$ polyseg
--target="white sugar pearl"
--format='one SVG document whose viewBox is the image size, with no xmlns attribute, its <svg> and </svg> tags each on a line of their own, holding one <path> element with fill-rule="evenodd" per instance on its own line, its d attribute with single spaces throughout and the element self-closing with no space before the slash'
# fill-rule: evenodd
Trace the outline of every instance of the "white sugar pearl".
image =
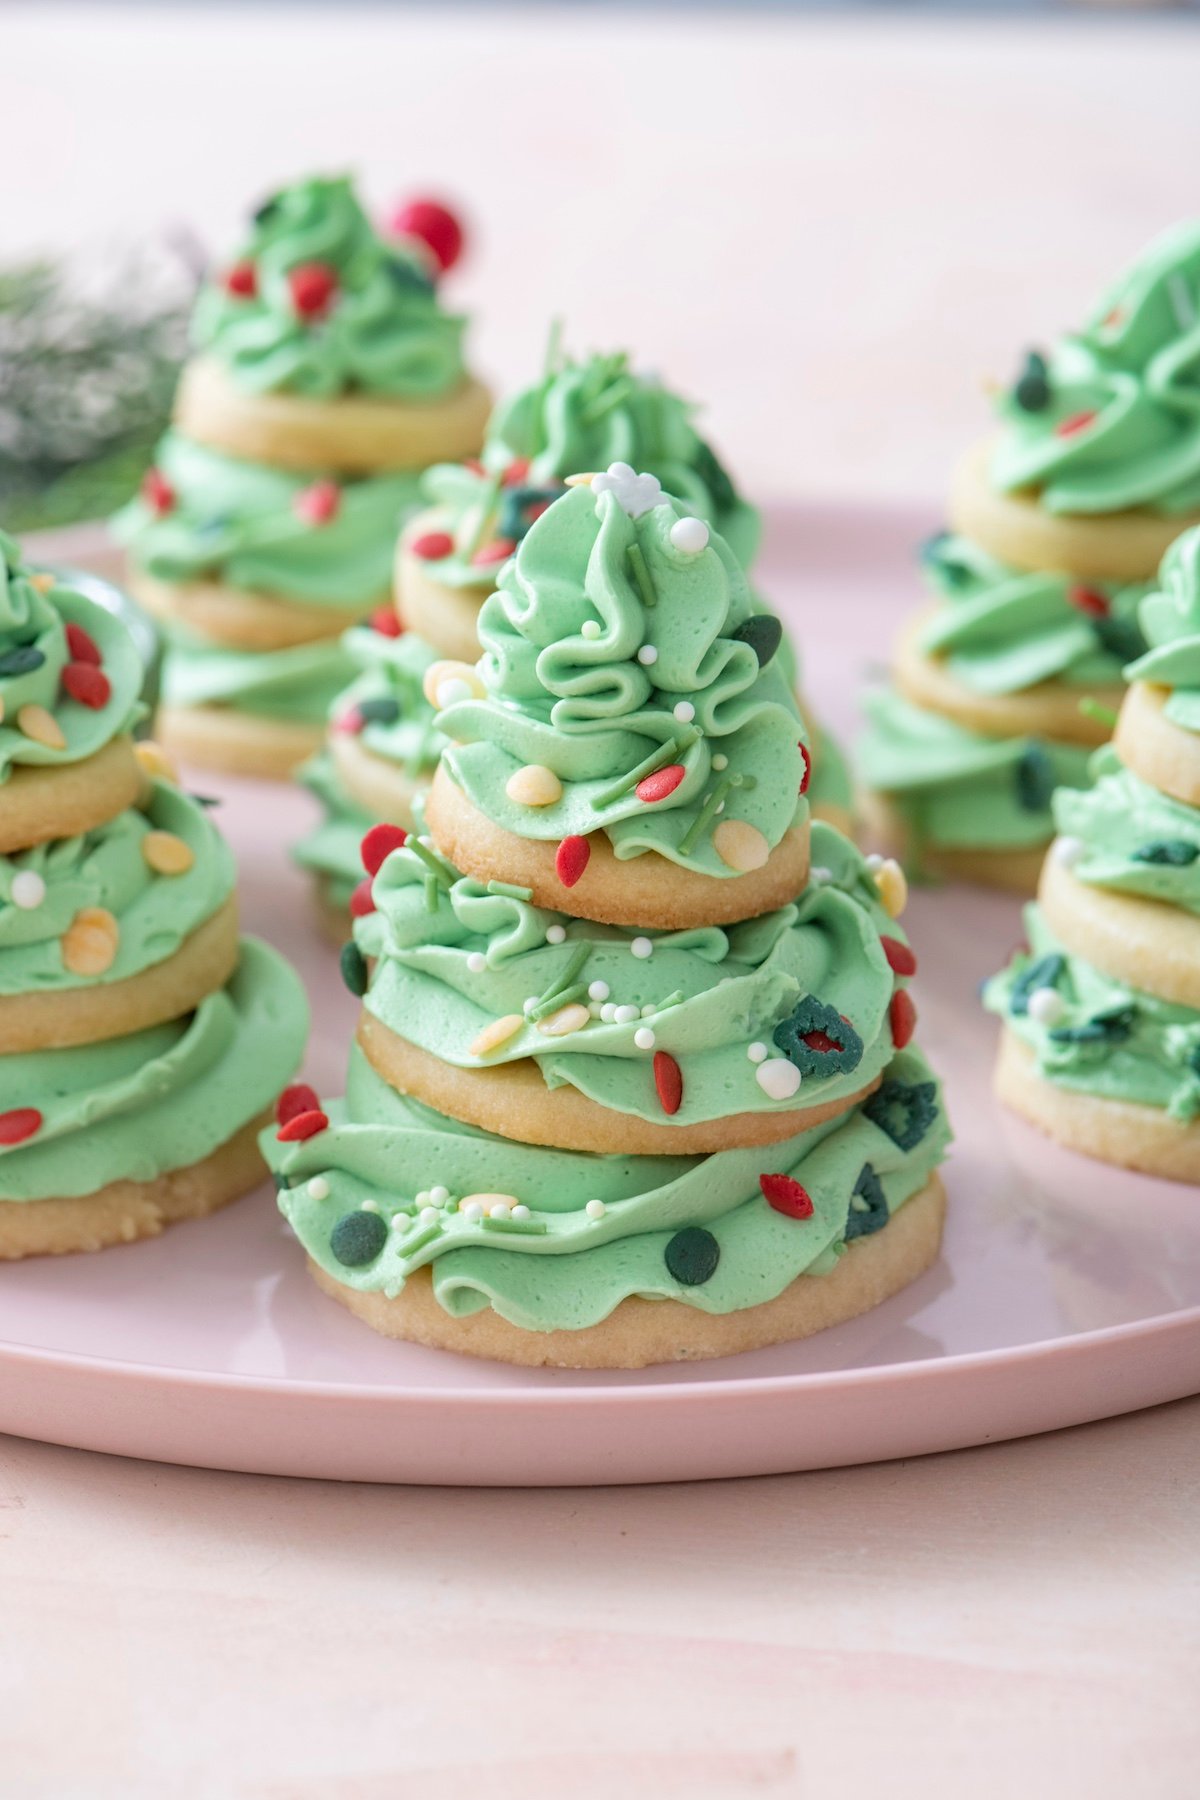
<svg viewBox="0 0 1200 1800">
<path fill-rule="evenodd" d="M 598 621 L 589 619 L 583 622 L 580 629 L 582 637 L 589 640 L 594 640 L 600 637 L 602 628 Z"/>
<path fill-rule="evenodd" d="M 747 1056 L 753 1063 L 758 1064 L 764 1063 L 768 1055 L 768 1050 L 766 1045 L 760 1041 L 756 1041 L 749 1044 L 747 1048 Z"/>
<path fill-rule="evenodd" d="M 391 1227 L 394 1231 L 403 1232 L 413 1223 L 413 1215 L 406 1212 L 398 1212 L 392 1217 Z"/>
<path fill-rule="evenodd" d="M 608 983 L 602 980 L 594 980 L 589 984 L 588 991 L 590 999 L 603 1002 L 608 999 L 611 991 Z"/>
<path fill-rule="evenodd" d="M 607 1002 L 601 1005 L 601 1015 L 602 1022 L 610 1023 L 615 1021 L 617 1012 L 617 1008 L 615 1004 L 611 1002 Z"/>
<path fill-rule="evenodd" d="M 530 996 L 526 997 L 522 1004 L 523 1012 L 528 1015 L 538 1003 L 538 996 Z"/>
<path fill-rule="evenodd" d="M 519 1203 L 512 1208 L 512 1220 L 520 1222 L 526 1221 L 531 1217 L 530 1208 L 523 1203 Z"/>
<path fill-rule="evenodd" d="M 565 942 L 566 931 L 564 926 L 557 924 L 548 927 L 545 934 L 546 942 L 552 945 L 557 945 Z"/>
<path fill-rule="evenodd" d="M 1045 987 L 1035 990 L 1028 998 L 1028 1014 L 1036 1023 L 1047 1026 L 1053 1026 L 1061 1019 L 1066 1009 L 1062 996 L 1054 988 Z"/>
<path fill-rule="evenodd" d="M 441 1215 L 438 1209 L 431 1206 L 422 1209 L 418 1216 L 420 1224 L 426 1227 L 440 1222 Z"/>
<path fill-rule="evenodd" d="M 816 885 L 829 885 L 833 880 L 833 871 L 825 866 L 811 866 L 810 871 L 810 881 Z"/>
<path fill-rule="evenodd" d="M 641 1016 L 644 1018 L 650 1017 L 657 1010 L 654 1003 L 648 1002 L 641 1007 Z"/>
<path fill-rule="evenodd" d="M 639 649 L 637 653 L 637 661 L 646 667 L 652 665 L 658 660 L 658 650 L 654 645 L 644 644 Z"/>
<path fill-rule="evenodd" d="M 489 1216 L 493 1221 L 506 1222 L 512 1218 L 512 1211 L 508 1204 L 498 1201 L 490 1210 Z"/>
<path fill-rule="evenodd" d="M 470 972 L 476 974 L 484 972 L 486 965 L 486 958 L 482 953 L 474 952 L 467 956 L 467 967 Z"/>
<path fill-rule="evenodd" d="M 784 1100 L 792 1097 L 801 1086 L 801 1073 L 791 1062 L 782 1057 L 763 1062 L 756 1071 L 756 1079 L 766 1095 L 772 1100 Z"/>
<path fill-rule="evenodd" d="M 638 959 L 648 959 L 652 955 L 654 946 L 652 940 L 645 936 L 636 936 L 631 940 L 630 947 L 631 954 Z"/>
<path fill-rule="evenodd" d="M 23 910 L 33 910 L 41 905 L 46 896 L 46 884 L 41 875 L 32 870 L 23 870 L 14 876 L 11 886 L 11 898 L 14 905 Z"/>
<path fill-rule="evenodd" d="M 702 519 L 689 516 L 676 521 L 669 531 L 670 539 L 675 548 L 686 554 L 697 554 L 705 549 L 709 540 L 709 528 Z"/>
<path fill-rule="evenodd" d="M 308 1183 L 308 1194 L 314 1201 L 321 1201 L 328 1198 L 331 1190 L 328 1180 L 322 1176 L 315 1176 Z"/>
<path fill-rule="evenodd" d="M 725 770 L 728 765 L 728 757 L 722 753 L 716 753 L 711 760 L 713 770 L 719 772 Z"/>
<path fill-rule="evenodd" d="M 470 1223 L 476 1223 L 482 1219 L 484 1212 L 483 1206 L 478 1201 L 471 1201 L 460 1206 L 460 1215 Z"/>
<path fill-rule="evenodd" d="M 868 870 L 874 873 L 882 869 L 884 864 L 885 859 L 880 853 L 871 853 L 865 857 L 865 863 Z"/>
<path fill-rule="evenodd" d="M 586 1215 L 593 1220 L 602 1219 L 606 1214 L 606 1207 L 604 1203 L 596 1198 L 587 1202 L 585 1209 Z"/>
<path fill-rule="evenodd" d="M 636 1047 L 642 1050 L 649 1050 L 654 1048 L 656 1040 L 654 1032 L 647 1027 L 640 1027 L 634 1035 L 634 1042 Z"/>
<path fill-rule="evenodd" d="M 433 1186 L 429 1192 L 430 1203 L 436 1206 L 444 1206 L 450 1197 L 449 1190 L 446 1186 L 440 1184 Z"/>
<path fill-rule="evenodd" d="M 696 710 L 690 700 L 677 700 L 672 710 L 681 725 L 690 725 L 696 714 Z"/>
<path fill-rule="evenodd" d="M 1051 853 L 1056 863 L 1071 869 L 1084 855 L 1086 848 L 1084 841 L 1077 837 L 1068 835 L 1056 838 Z"/>
<path fill-rule="evenodd" d="M 378 1202 L 373 1199 L 366 1199 L 361 1204 L 361 1210 L 376 1213 L 380 1210 Z"/>
<path fill-rule="evenodd" d="M 439 708 L 447 708 L 456 703 L 473 697 L 474 691 L 471 685 L 462 678 L 453 677 L 443 680 L 438 686 L 436 692 L 436 700 Z"/>
<path fill-rule="evenodd" d="M 415 1203 L 418 1208 L 428 1203 L 430 1199 L 428 1191 L 422 1190 L 415 1195 Z"/>
<path fill-rule="evenodd" d="M 614 1012 L 615 1023 L 626 1024 L 634 1021 L 640 1017 L 640 1009 L 637 1005 L 629 1004 L 617 1005 Z"/>
</svg>

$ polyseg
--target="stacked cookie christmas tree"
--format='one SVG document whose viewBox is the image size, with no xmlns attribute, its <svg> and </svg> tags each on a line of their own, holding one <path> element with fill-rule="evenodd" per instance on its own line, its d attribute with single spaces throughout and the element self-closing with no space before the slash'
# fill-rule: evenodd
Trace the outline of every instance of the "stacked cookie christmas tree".
<svg viewBox="0 0 1200 1800">
<path fill-rule="evenodd" d="M 430 506 L 411 520 L 400 541 L 396 565 L 395 610 L 347 633 L 343 646 L 360 673 L 334 704 L 327 748 L 301 773 L 324 809 L 322 821 L 297 848 L 297 859 L 316 877 L 320 912 L 330 934 L 341 942 L 348 928 L 348 906 L 362 876 L 357 847 L 372 821 L 411 826 L 413 801 L 428 784 L 445 742 L 435 724 L 435 700 L 447 683 L 465 678 L 456 664 L 473 664 L 479 652 L 478 619 L 497 572 L 575 470 L 627 463 L 648 471 L 725 539 L 744 568 L 757 554 L 761 521 L 693 425 L 690 406 L 654 378 L 634 372 L 625 353 L 562 360 L 553 342 L 543 377 L 494 411 L 480 458 L 431 469 L 421 484 Z M 837 746 L 823 737 L 814 744 L 811 802 L 818 814 L 848 827 L 851 786 Z M 786 642 L 778 652 L 795 680 Z"/>
<path fill-rule="evenodd" d="M 1098 752 L 1090 792 L 1060 791 L 1053 805 L 1060 832 L 1042 872 L 1038 904 L 1027 908 L 1029 947 L 985 990 L 986 1003 L 1005 1020 L 997 1088 L 1004 1101 L 1063 1144 L 1120 1165 L 1200 1184 L 1200 528 L 1178 538 L 1163 560 L 1160 590 L 1142 602 L 1141 620 L 1150 649 L 1126 671 L 1133 681 L 1123 702 L 1113 745 Z"/>
<path fill-rule="evenodd" d="M 256 1140 L 265 1113 L 300 1061 L 307 1027 L 307 1003 L 294 973 L 266 945 L 238 938 L 234 861 L 203 806 L 178 790 L 157 747 L 133 742 L 143 670 L 123 624 L 96 604 L 24 565 L 14 542 L 0 533 L 0 1259 L 101 1248 L 156 1233 L 167 1223 L 208 1213 L 257 1184 L 264 1171 Z"/>
<path fill-rule="evenodd" d="M 1106 739 L 1122 695 L 1121 668 L 1141 652 L 1138 606 L 1170 541 L 1200 514 L 1200 413 L 1194 400 L 1194 367 L 1200 351 L 1200 224 L 1178 227 L 1156 242 L 1103 296 L 1082 332 L 1064 337 L 1048 356 L 1031 351 L 1013 385 L 999 397 L 1000 437 L 976 450 L 961 469 L 949 506 L 953 530 L 930 541 L 922 558 L 935 601 L 908 626 L 896 647 L 892 689 L 872 696 L 860 761 L 884 837 L 918 869 L 1031 892 L 1052 830 L 1051 798 L 1056 786 L 1085 787 L 1091 750 Z"/>
<path fill-rule="evenodd" d="M 916 962 L 896 919 L 905 898 L 897 865 L 870 866 L 836 829 L 809 821 L 806 737 L 779 653 L 781 625 L 753 602 L 742 567 L 719 534 L 650 475 L 622 466 L 574 479 L 530 526 L 479 615 L 484 657 L 439 695 L 438 726 L 447 741 L 419 837 L 377 824 L 361 843 L 370 896 L 342 958 L 347 983 L 364 999 L 343 1102 L 309 1102 L 264 1140 L 286 1213 L 320 1286 L 382 1333 L 524 1364 L 621 1367 L 721 1354 L 805 1335 L 874 1305 L 916 1277 L 938 1254 L 944 1201 L 936 1171 L 948 1139 L 937 1083 L 912 1040 L 916 1014 L 906 985 Z"/>
<path fill-rule="evenodd" d="M 330 703 L 355 670 L 337 641 L 349 622 L 387 604 L 394 542 L 402 520 L 418 501 L 420 472 L 431 463 L 477 449 L 489 403 L 485 390 L 463 371 L 463 320 L 442 311 L 436 288 L 440 260 L 420 240 L 383 241 L 372 228 L 347 179 L 311 179 L 282 190 L 258 208 L 243 251 L 201 291 L 193 321 L 197 353 L 181 377 L 174 423 L 138 496 L 114 523 L 131 560 L 131 587 L 168 633 L 161 729 L 165 744 L 198 764 L 266 775 L 284 776 L 320 745 Z"/>
</svg>

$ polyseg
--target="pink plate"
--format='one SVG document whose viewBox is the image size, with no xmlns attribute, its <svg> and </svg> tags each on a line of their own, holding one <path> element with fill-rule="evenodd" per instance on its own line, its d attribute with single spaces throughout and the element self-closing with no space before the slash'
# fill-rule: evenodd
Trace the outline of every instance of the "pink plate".
<svg viewBox="0 0 1200 1800">
<path fill-rule="evenodd" d="M 625 1375 L 533 1373 L 378 1340 L 314 1289 L 266 1190 L 208 1221 L 174 1228 L 159 1240 L 89 1258 L 32 1261 L 0 1269 L 0 1430 L 74 1446 L 208 1467 L 372 1481 L 514 1485 L 640 1482 L 771 1473 L 905 1456 L 1049 1430 L 1200 1391 L 1200 1194 L 1071 1157 L 998 1113 L 988 1092 L 995 1026 L 977 1007 L 976 988 L 1019 936 L 1018 906 L 1007 898 L 949 889 L 916 895 L 906 921 L 923 960 L 916 988 L 923 1045 L 946 1076 L 957 1140 L 947 1178 L 952 1202 L 944 1259 L 922 1281 L 872 1314 L 803 1344 L 716 1362 Z M 826 509 L 776 513 L 762 576 L 808 645 L 808 698 L 834 726 L 848 729 L 865 646 L 881 654 L 897 617 L 916 599 L 908 546 L 937 519 Z M 195 785 L 225 795 L 222 819 L 241 859 L 245 923 L 289 952 L 310 979 L 317 1024 L 308 1073 L 325 1090 L 336 1090 L 355 1010 L 310 922 L 304 882 L 286 864 L 285 847 L 310 815 L 306 795 L 200 775 Z"/>
</svg>

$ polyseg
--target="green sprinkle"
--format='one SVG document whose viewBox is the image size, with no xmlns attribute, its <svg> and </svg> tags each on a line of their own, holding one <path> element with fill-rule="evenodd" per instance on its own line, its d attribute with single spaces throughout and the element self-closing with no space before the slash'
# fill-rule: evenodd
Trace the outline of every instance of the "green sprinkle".
<svg viewBox="0 0 1200 1800">
<path fill-rule="evenodd" d="M 683 990 L 676 990 L 660 1001 L 655 1003 L 655 1012 L 659 1013 L 683 1002 L 686 996 Z"/>
<path fill-rule="evenodd" d="M 480 1222 L 484 1229 L 518 1234 L 537 1235 L 545 1234 L 547 1230 L 546 1221 L 531 1219 L 527 1220 L 497 1219 L 487 1213 Z"/>
<path fill-rule="evenodd" d="M 639 544 L 635 542 L 629 545 L 627 555 L 642 602 L 647 609 L 654 608 L 657 603 L 657 597 L 643 553 Z"/>
<path fill-rule="evenodd" d="M 344 945 L 340 954 L 339 965 L 342 980 L 349 992 L 356 997 L 361 997 L 365 994 L 368 984 L 368 969 L 365 957 L 352 938 Z"/>
<path fill-rule="evenodd" d="M 573 953 L 566 966 L 539 998 L 537 1004 L 538 1008 L 547 1003 L 556 1005 L 562 1002 L 557 998 L 566 990 L 574 986 L 591 952 L 591 946 L 587 942 L 574 946 Z M 530 1016 L 536 1016 L 536 1009 Z"/>
<path fill-rule="evenodd" d="M 447 865 L 437 856 L 411 834 L 407 839 L 405 847 L 412 852 L 425 867 L 428 875 L 447 890 L 453 885 L 454 877 Z"/>
<path fill-rule="evenodd" d="M 710 793 L 701 810 L 678 846 L 683 854 L 689 854 L 716 816 L 720 806 L 732 790 L 741 789 L 752 790 L 756 785 L 756 778 L 738 773 L 733 773 L 722 778 Z"/>
<path fill-rule="evenodd" d="M 424 890 L 426 910 L 431 913 L 436 913 L 439 907 L 440 887 L 436 877 L 431 874 L 427 874 L 424 878 Z"/>
<path fill-rule="evenodd" d="M 661 745 L 632 770 L 592 797 L 592 806 L 598 810 L 616 800 L 657 769 L 681 758 L 700 736 L 700 732 L 693 727 Z"/>
<path fill-rule="evenodd" d="M 1117 724 L 1118 713 L 1090 696 L 1086 696 L 1078 701 L 1078 709 L 1083 715 L 1096 721 L 1110 730 Z"/>
<path fill-rule="evenodd" d="M 526 1016 L 530 1021 L 537 1022 L 568 1005 L 585 1000 L 588 994 L 587 984 L 578 983 L 567 988 L 555 991 L 537 1003 Z"/>
<path fill-rule="evenodd" d="M 624 401 L 634 389 L 634 383 L 631 377 L 627 376 L 620 380 L 616 380 L 585 407 L 581 415 L 584 424 L 589 425 L 596 423 L 609 412 Z"/>
<path fill-rule="evenodd" d="M 434 1223 L 423 1228 L 413 1236 L 406 1236 L 398 1247 L 400 1254 L 406 1258 L 424 1248 L 439 1236 L 442 1228 L 440 1223 Z"/>
<path fill-rule="evenodd" d="M 489 523 L 499 501 L 503 486 L 503 477 L 498 475 L 493 477 L 478 504 L 480 509 L 477 526 L 463 545 L 459 549 L 459 554 L 468 562 L 483 542 Z"/>
<path fill-rule="evenodd" d="M 486 891 L 489 895 L 508 898 L 520 901 L 528 902 L 532 900 L 533 894 L 533 889 L 501 881 L 489 881 L 486 885 Z"/>
</svg>

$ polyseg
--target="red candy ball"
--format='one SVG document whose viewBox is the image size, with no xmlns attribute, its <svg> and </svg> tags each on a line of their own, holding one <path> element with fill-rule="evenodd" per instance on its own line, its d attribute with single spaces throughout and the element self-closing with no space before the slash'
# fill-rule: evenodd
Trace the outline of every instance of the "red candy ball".
<svg viewBox="0 0 1200 1800">
<path fill-rule="evenodd" d="M 1089 617 L 1107 617 L 1111 610 L 1110 603 L 1104 595 L 1083 585 L 1071 585 L 1067 591 L 1067 599 L 1072 606 Z"/>
<path fill-rule="evenodd" d="M 283 1124 L 302 1113 L 320 1110 L 320 1100 L 316 1092 L 310 1085 L 303 1083 L 296 1083 L 288 1086 L 281 1092 L 276 1103 L 275 1114 L 278 1123 Z"/>
<path fill-rule="evenodd" d="M 369 876 L 377 874 L 386 858 L 393 850 L 403 847 L 407 840 L 407 832 L 402 828 L 393 824 L 381 823 L 370 828 L 361 840 L 360 853 L 363 866 Z"/>
<path fill-rule="evenodd" d="M 340 487 L 333 480 L 321 480 L 295 494 L 293 508 L 296 514 L 307 523 L 318 525 L 327 523 L 336 517 L 340 509 L 342 496 Z"/>
<path fill-rule="evenodd" d="M 391 607 L 381 606 L 372 613 L 369 621 L 372 628 L 381 635 L 391 638 L 396 638 L 403 634 L 405 628 L 399 618 Z"/>
<path fill-rule="evenodd" d="M 328 309 L 337 292 L 339 284 L 336 271 L 327 263 L 313 262 L 298 265 L 289 271 L 287 279 L 294 309 L 303 319 L 321 318 Z"/>
<path fill-rule="evenodd" d="M 440 202 L 427 198 L 416 198 L 399 203 L 388 220 L 389 230 L 398 237 L 415 238 L 425 244 L 441 273 L 451 268 L 460 258 L 464 242 L 463 228 L 456 215 Z"/>
<path fill-rule="evenodd" d="M 369 876 L 358 883 L 351 895 L 349 902 L 349 912 L 353 918 L 365 917 L 376 910 L 373 898 L 371 880 Z"/>
<path fill-rule="evenodd" d="M 142 481 L 140 491 L 143 501 L 156 515 L 161 516 L 171 512 L 176 502 L 176 495 L 172 486 L 157 468 L 151 467 L 146 473 Z"/>
<path fill-rule="evenodd" d="M 70 697 L 90 709 L 97 710 L 104 708 L 111 696 L 111 685 L 103 670 L 92 664 L 84 662 L 71 662 L 64 667 L 61 678 L 63 688 Z"/>
<path fill-rule="evenodd" d="M 233 265 L 226 271 L 224 282 L 227 292 L 238 298 L 251 298 L 257 296 L 257 276 L 254 264 L 247 259 Z"/>
</svg>

